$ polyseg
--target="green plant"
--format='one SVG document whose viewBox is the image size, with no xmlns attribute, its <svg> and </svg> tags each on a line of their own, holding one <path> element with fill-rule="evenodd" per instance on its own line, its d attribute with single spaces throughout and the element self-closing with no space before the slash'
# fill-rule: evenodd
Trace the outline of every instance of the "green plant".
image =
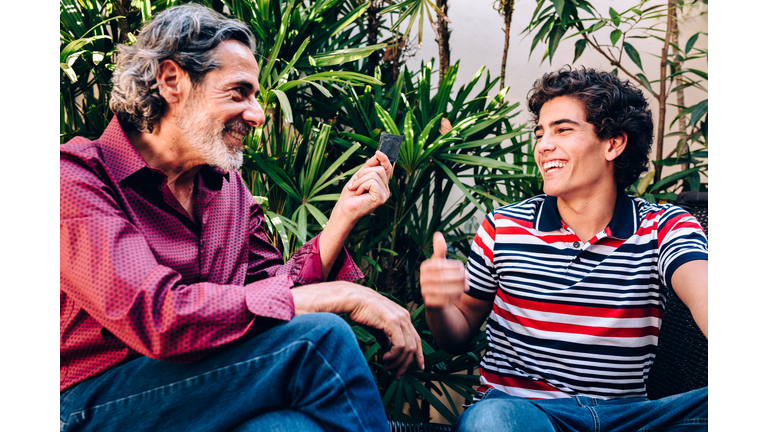
<svg viewBox="0 0 768 432">
<path fill-rule="evenodd" d="M 646 89 L 659 104 L 656 150 L 653 170 L 627 189 L 629 193 L 641 196 L 651 201 L 662 200 L 673 201 L 681 190 L 700 190 L 703 186 L 700 178 L 707 175 L 708 164 L 704 160 L 708 155 L 708 98 L 692 106 L 677 106 L 679 112 L 667 127 L 664 120 L 669 106 L 673 106 L 668 100 L 671 94 L 690 88 L 706 93 L 705 83 L 709 75 L 704 71 L 685 66 L 685 62 L 708 57 L 708 50 L 696 46 L 699 37 L 707 33 L 697 33 L 691 36 L 683 47 L 671 42 L 675 32 L 676 13 L 698 2 L 687 3 L 669 0 L 666 5 L 657 4 L 649 5 L 650 0 L 643 0 L 621 12 L 609 7 L 608 17 L 602 16 L 587 0 L 537 0 L 537 7 L 526 30 L 528 34 L 535 34 L 531 46 L 531 54 L 539 43 L 546 44 L 543 60 L 552 57 L 563 40 L 577 38 L 574 47 L 574 63 L 589 46 L 609 61 L 617 75 L 620 71 Z M 632 43 L 632 39 L 654 39 L 660 42 L 660 74 L 658 80 L 650 80 L 646 75 L 641 55 Z M 665 156 L 664 145 L 666 137 L 678 137 L 675 148 Z M 662 174 L 663 167 L 680 165 L 682 169 L 665 177 Z M 676 122 L 684 122 L 682 131 L 668 132 Z M 641 71 L 636 73 L 628 69 L 627 58 Z M 601 42 L 597 34 L 608 34 L 609 43 Z M 591 17 L 582 18 L 579 12 L 587 12 Z M 657 28 L 664 23 L 665 29 Z"/>
<path fill-rule="evenodd" d="M 469 83 L 455 90 L 459 63 L 448 68 L 441 83 L 435 89 L 431 62 L 412 73 L 406 68 L 389 90 L 369 86 L 359 90 L 351 87 L 344 88 L 337 115 L 339 129 L 332 134 L 331 140 L 340 147 L 351 149 L 355 144 L 360 146 L 350 159 L 353 165 L 371 156 L 376 149 L 380 132 L 402 134 L 404 139 L 390 184 L 392 195 L 387 203 L 359 222 L 348 238 L 347 246 L 357 262 L 362 263 L 367 285 L 411 308 L 414 326 L 422 332 L 422 341 L 427 359 L 427 369 L 422 373 L 412 367 L 400 381 L 392 381 L 388 374 L 379 373 L 377 377 L 387 410 L 394 416 L 426 420 L 427 412 L 418 409 L 416 398 L 421 399 L 422 406 L 431 405 L 450 421 L 460 413 L 455 406 L 447 406 L 433 395 L 450 389 L 468 399 L 478 378 L 470 373 L 478 366 L 486 338 L 481 334 L 473 343 L 468 354 L 457 356 L 448 354 L 438 348 L 426 327 L 418 282 L 418 270 L 421 262 L 431 255 L 432 235 L 437 231 L 444 232 L 451 247 L 450 256 L 465 261 L 474 232 L 470 225 L 476 216 L 485 214 L 500 204 L 535 194 L 538 189 L 538 181 L 525 164 L 530 162 L 524 151 L 530 148 L 530 139 L 522 139 L 528 132 L 521 126 L 516 126 L 511 122 L 518 113 L 518 105 L 504 102 L 505 91 L 491 93 L 497 81 L 481 68 Z M 366 355 L 374 366 L 378 365 L 378 345 L 367 346 Z M 374 340 L 367 336 L 360 341 L 365 344 Z M 402 414 L 407 401 L 410 415 Z M 525 188 L 532 183 L 536 184 L 536 188 Z"/>
<path fill-rule="evenodd" d="M 446 405 L 435 396 L 451 392 L 470 400 L 473 386 L 479 384 L 473 372 L 487 343 L 480 333 L 464 355 L 452 355 L 438 349 L 427 328 L 418 283 L 418 265 L 431 254 L 431 234 L 442 230 L 450 243 L 450 255 L 463 260 L 469 253 L 475 217 L 496 207 L 538 193 L 540 182 L 532 162 L 530 132 L 513 123 L 519 106 L 504 101 L 506 89 L 496 93 L 491 90 L 499 82 L 481 68 L 470 82 L 460 86 L 456 82 L 458 63 L 445 69 L 438 85 L 430 62 L 413 72 L 406 68 L 388 85 L 383 85 L 380 69 L 373 66 L 374 76 L 367 75 L 369 54 L 385 48 L 387 43 L 368 45 L 366 35 L 358 30 L 372 3 L 353 0 L 321 0 L 310 2 L 291 0 L 205 0 L 205 4 L 249 24 L 260 42 L 255 55 L 260 68 L 260 93 L 258 97 L 267 114 L 265 126 L 255 129 L 244 141 L 243 180 L 264 209 L 267 234 L 286 260 L 308 239 L 323 229 L 344 182 L 375 150 L 382 130 L 406 136 L 390 184 L 392 198 L 383 206 L 359 222 L 345 246 L 367 276 L 366 284 L 411 310 L 412 322 L 421 335 L 427 366 L 423 372 L 411 367 L 403 379 L 396 381 L 380 367 L 381 348 L 367 329 L 350 322 L 375 375 L 387 410 L 394 417 L 427 420 L 430 405 L 451 422 L 460 412 L 450 399 Z M 130 43 L 143 22 L 166 8 L 187 1 L 61 0 L 61 142 L 78 135 L 97 139 L 110 120 L 109 91 L 116 43 Z M 396 26 L 408 20 L 409 28 L 434 5 L 422 0 L 393 3 L 385 11 Z"/>
</svg>

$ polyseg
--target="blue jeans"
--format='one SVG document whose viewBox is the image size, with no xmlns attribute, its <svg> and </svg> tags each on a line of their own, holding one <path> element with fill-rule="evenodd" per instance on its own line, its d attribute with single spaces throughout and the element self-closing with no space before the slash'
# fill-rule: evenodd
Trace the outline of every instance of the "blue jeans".
<svg viewBox="0 0 768 432">
<path fill-rule="evenodd" d="M 375 382 L 351 329 L 342 319 L 332 314 L 321 313 L 297 316 L 264 332 L 193 364 L 176 364 L 142 357 L 114 368 L 99 376 L 83 382 L 60 394 L 61 431 L 239 431 L 389 431 L 388 423 Z"/>
<path fill-rule="evenodd" d="M 708 427 L 708 387 L 652 401 L 642 398 L 603 400 L 580 396 L 562 399 L 530 400 L 509 395 L 499 390 L 489 389 L 480 401 L 467 408 L 457 420 L 454 426 L 454 431 L 488 431 L 557 432 L 572 431 L 617 432 L 706 431 Z"/>
</svg>

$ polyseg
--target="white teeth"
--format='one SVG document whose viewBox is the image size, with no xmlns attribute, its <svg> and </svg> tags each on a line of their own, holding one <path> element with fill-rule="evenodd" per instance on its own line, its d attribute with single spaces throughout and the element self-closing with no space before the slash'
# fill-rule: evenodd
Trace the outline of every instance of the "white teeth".
<svg viewBox="0 0 768 432">
<path fill-rule="evenodd" d="M 564 167 L 567 163 L 568 162 L 560 161 L 550 161 L 548 162 L 547 162 L 542 165 L 543 169 L 548 170 L 555 168 L 560 168 Z"/>
</svg>

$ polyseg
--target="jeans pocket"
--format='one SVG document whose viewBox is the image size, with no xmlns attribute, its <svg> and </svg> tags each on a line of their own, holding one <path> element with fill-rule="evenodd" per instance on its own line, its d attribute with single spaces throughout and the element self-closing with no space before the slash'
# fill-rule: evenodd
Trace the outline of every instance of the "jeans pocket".
<svg viewBox="0 0 768 432">
<path fill-rule="evenodd" d="M 478 402 L 482 401 L 488 398 L 491 394 L 491 392 L 496 392 L 500 391 L 492 387 L 489 387 L 483 395 Z"/>
</svg>

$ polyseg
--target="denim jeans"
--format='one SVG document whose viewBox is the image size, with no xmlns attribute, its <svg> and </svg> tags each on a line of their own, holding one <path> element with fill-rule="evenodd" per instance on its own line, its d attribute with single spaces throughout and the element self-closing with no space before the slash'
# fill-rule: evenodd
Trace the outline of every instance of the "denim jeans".
<svg viewBox="0 0 768 432">
<path fill-rule="evenodd" d="M 60 394 L 61 431 L 239 431 L 389 431 L 387 420 L 375 382 L 351 329 L 342 319 L 332 314 L 321 313 L 297 316 L 264 332 L 193 364 L 177 364 L 143 357 L 114 368 L 99 376 L 83 382 Z"/>
<path fill-rule="evenodd" d="M 706 431 L 708 427 L 708 387 L 652 401 L 642 398 L 603 400 L 581 396 L 561 399 L 530 400 L 509 395 L 499 390 L 489 389 L 480 401 L 467 408 L 457 420 L 454 426 L 454 431 L 469 432 L 480 431 L 563 432 L 568 431 L 589 432 L 617 432 Z"/>
</svg>

